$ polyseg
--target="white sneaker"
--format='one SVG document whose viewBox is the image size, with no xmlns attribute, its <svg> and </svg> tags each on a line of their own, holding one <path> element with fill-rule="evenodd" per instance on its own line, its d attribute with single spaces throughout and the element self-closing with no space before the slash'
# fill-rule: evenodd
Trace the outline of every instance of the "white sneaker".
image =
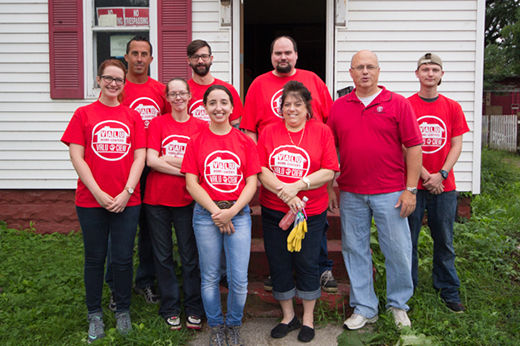
<svg viewBox="0 0 520 346">
<path fill-rule="evenodd" d="M 365 316 L 355 313 L 353 313 L 346 321 L 345 319 L 344 325 L 347 329 L 352 330 L 356 330 L 361 328 L 366 325 L 364 324 L 371 323 L 375 323 L 378 319 L 378 315 L 373 316 L 375 317 L 370 318 L 366 318 Z"/>
<path fill-rule="evenodd" d="M 393 307 L 391 307 L 388 309 L 392 312 L 395 323 L 398 328 L 407 327 L 411 327 L 411 322 L 405 310 Z"/>
</svg>

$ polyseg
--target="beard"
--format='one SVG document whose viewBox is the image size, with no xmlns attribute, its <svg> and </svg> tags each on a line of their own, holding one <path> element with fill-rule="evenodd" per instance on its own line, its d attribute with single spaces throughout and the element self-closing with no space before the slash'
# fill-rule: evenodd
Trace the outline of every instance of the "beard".
<svg viewBox="0 0 520 346">
<path fill-rule="evenodd" d="M 278 64 L 275 68 L 275 70 L 279 73 L 285 74 L 291 72 L 292 68 L 293 68 L 291 64 L 289 63 L 288 62 L 286 66 L 281 66 Z"/>
<path fill-rule="evenodd" d="M 190 65 L 194 73 L 202 77 L 206 76 L 209 73 L 211 64 L 200 64 L 198 65 Z"/>
</svg>

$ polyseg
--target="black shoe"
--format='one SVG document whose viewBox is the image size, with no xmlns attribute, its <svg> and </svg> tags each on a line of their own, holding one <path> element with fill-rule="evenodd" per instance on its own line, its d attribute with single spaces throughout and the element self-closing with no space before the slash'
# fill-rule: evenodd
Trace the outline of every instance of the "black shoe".
<svg viewBox="0 0 520 346">
<path fill-rule="evenodd" d="M 264 290 L 267 291 L 271 292 L 273 288 L 272 280 L 270 276 L 268 276 L 266 280 L 265 278 L 263 285 L 264 283 Z"/>
<path fill-rule="evenodd" d="M 159 302 L 159 297 L 154 291 L 152 286 L 147 286 L 143 288 L 137 287 L 137 285 L 134 289 L 135 292 L 145 298 L 146 303 L 151 304 L 158 304 Z"/>
<path fill-rule="evenodd" d="M 300 322 L 295 315 L 292 320 L 288 324 L 280 323 L 271 330 L 271 337 L 274 338 L 281 338 L 285 337 L 288 333 L 301 327 L 301 323 Z"/>
<path fill-rule="evenodd" d="M 315 335 L 315 331 L 314 328 L 309 327 L 304 325 L 305 326 L 302 326 L 298 335 L 298 340 L 302 342 L 308 342 L 312 341 Z"/>
<path fill-rule="evenodd" d="M 458 302 L 451 302 L 445 301 L 445 305 L 452 311 L 456 313 L 463 313 L 466 309 L 462 303 Z"/>
</svg>

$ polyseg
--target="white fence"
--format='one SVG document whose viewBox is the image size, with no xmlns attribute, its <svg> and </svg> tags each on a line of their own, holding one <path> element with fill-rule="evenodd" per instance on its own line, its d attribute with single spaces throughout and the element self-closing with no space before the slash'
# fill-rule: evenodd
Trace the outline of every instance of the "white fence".
<svg viewBox="0 0 520 346">
<path fill-rule="evenodd" d="M 517 152 L 517 141 L 518 115 L 482 115 L 482 145 L 493 149 L 506 150 L 512 152 Z"/>
</svg>

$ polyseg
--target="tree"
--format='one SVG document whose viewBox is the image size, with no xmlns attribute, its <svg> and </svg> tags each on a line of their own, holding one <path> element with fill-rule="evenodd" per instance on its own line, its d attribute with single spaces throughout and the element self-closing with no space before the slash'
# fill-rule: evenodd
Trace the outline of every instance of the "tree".
<svg viewBox="0 0 520 346">
<path fill-rule="evenodd" d="M 488 0 L 486 10 L 485 50 L 484 77 L 484 89 L 495 89 L 499 87 L 498 83 L 509 77 L 520 77 L 520 0 Z"/>
</svg>

